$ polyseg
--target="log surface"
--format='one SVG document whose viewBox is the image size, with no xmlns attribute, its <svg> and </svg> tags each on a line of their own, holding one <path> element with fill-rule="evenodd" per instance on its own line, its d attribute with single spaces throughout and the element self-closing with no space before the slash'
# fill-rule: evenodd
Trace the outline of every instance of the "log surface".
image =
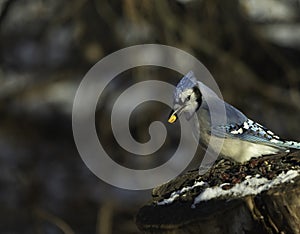
<svg viewBox="0 0 300 234">
<path fill-rule="evenodd" d="M 300 150 L 292 153 L 286 153 L 253 159 L 244 164 L 235 164 L 225 159 L 218 162 L 204 175 L 200 176 L 198 170 L 190 171 L 167 183 L 153 189 L 151 201 L 140 209 L 136 217 L 136 223 L 140 230 L 146 233 L 210 233 L 214 234 L 239 233 L 300 233 Z M 241 184 L 245 184 L 249 178 L 258 178 L 266 181 L 270 186 L 255 194 L 242 195 L 237 189 Z M 226 192 L 223 194 L 196 202 L 197 198 L 213 188 Z M 231 193 L 231 191 L 238 191 L 238 193 Z M 247 186 L 241 189 L 248 190 Z M 282 177 L 279 184 L 277 180 Z M 294 177 L 285 176 L 290 174 Z M 263 188 L 258 185 L 257 189 Z"/>
</svg>

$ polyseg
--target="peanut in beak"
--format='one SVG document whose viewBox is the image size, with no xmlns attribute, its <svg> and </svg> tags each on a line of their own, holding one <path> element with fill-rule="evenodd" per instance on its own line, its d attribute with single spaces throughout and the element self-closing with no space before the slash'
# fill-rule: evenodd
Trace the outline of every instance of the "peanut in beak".
<svg viewBox="0 0 300 234">
<path fill-rule="evenodd" d="M 173 123 L 176 122 L 177 119 L 177 115 L 175 114 L 171 114 L 171 115 L 168 120 L 169 123 Z"/>
</svg>

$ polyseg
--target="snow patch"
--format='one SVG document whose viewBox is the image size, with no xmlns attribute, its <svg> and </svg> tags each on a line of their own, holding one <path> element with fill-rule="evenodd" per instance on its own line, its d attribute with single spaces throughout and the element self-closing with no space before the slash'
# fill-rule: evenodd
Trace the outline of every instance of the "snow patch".
<svg viewBox="0 0 300 234">
<path fill-rule="evenodd" d="M 202 201 L 207 201 L 216 198 L 226 196 L 237 197 L 241 197 L 249 195 L 255 195 L 261 193 L 261 192 L 269 189 L 274 186 L 284 183 L 289 182 L 294 182 L 291 180 L 299 175 L 299 171 L 295 170 L 289 170 L 278 175 L 275 179 L 271 180 L 258 176 L 250 177 L 252 176 L 247 176 L 244 181 L 234 186 L 228 190 L 224 190 L 219 186 L 206 189 L 194 199 L 194 202 L 191 208 L 195 208 L 195 205 Z"/>
<path fill-rule="evenodd" d="M 180 193 L 177 191 L 175 192 L 173 192 L 170 196 L 169 198 L 165 199 L 161 200 L 163 201 L 157 202 L 157 205 L 164 205 L 173 203 L 174 200 L 178 197 L 179 197 Z"/>
<path fill-rule="evenodd" d="M 192 186 L 183 187 L 181 190 L 176 191 L 172 193 L 171 193 L 170 197 L 162 200 L 163 201 L 157 202 L 157 205 L 164 205 L 173 203 L 174 199 L 175 201 L 177 197 L 178 197 L 184 193 L 185 193 L 195 188 L 196 187 L 200 187 L 205 185 L 208 183 L 201 181 L 195 181 L 194 185 Z"/>
</svg>

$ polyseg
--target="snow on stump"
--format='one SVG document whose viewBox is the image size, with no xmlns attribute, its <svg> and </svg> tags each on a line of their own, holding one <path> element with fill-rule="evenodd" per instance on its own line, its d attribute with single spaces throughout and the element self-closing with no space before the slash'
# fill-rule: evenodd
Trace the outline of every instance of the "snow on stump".
<svg viewBox="0 0 300 234">
<path fill-rule="evenodd" d="M 146 233 L 208 233 L 212 234 L 253 233 L 300 233 L 300 150 L 292 153 L 287 153 L 257 158 L 243 164 L 235 164 L 225 158 L 218 162 L 204 175 L 198 175 L 198 170 L 191 171 L 173 180 L 154 189 L 152 193 L 153 200 L 140 209 L 136 217 L 136 223 L 140 230 Z"/>
</svg>

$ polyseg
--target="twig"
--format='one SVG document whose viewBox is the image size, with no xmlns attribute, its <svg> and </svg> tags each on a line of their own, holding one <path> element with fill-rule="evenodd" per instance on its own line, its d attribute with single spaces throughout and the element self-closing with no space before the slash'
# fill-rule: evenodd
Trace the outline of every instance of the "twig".
<svg viewBox="0 0 300 234">
<path fill-rule="evenodd" d="M 98 213 L 97 222 L 96 233 L 99 234 L 111 234 L 112 232 L 112 226 L 113 208 L 113 204 L 110 202 L 105 202 L 99 209 Z"/>
<path fill-rule="evenodd" d="M 12 5 L 15 1 L 13 0 L 5 0 L 7 1 L 3 1 L 5 2 L 1 4 L 0 13 L 0 27 L 1 25 L 1 24 L 5 18 L 8 13 L 9 10 Z"/>
<path fill-rule="evenodd" d="M 69 234 L 73 234 L 75 233 L 72 229 L 65 221 L 58 217 L 46 211 L 40 209 L 36 209 L 35 212 L 38 217 L 47 221 L 53 224 L 59 228 L 64 232 L 62 233 Z"/>
</svg>

